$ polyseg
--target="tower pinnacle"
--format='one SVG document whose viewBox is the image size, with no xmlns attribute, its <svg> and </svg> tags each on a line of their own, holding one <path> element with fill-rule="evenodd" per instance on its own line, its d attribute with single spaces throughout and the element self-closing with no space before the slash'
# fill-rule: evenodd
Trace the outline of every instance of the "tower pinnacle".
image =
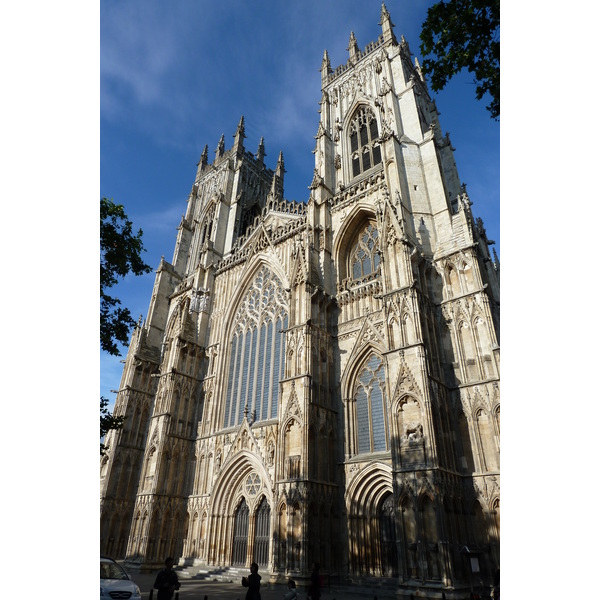
<svg viewBox="0 0 600 600">
<path fill-rule="evenodd" d="M 326 85 L 329 74 L 333 72 L 332 71 L 330 60 L 326 49 L 324 52 L 321 68 L 322 84 L 322 88 Z"/>
<path fill-rule="evenodd" d="M 358 47 L 357 40 L 353 31 L 351 31 L 349 42 L 348 50 L 350 55 L 350 61 L 353 63 L 357 62 L 360 54 L 360 51 Z"/>
<path fill-rule="evenodd" d="M 383 36 L 386 42 L 390 40 L 395 44 L 397 43 L 393 30 L 394 25 L 391 20 L 390 14 L 387 9 L 384 2 L 382 2 L 381 14 L 380 23 L 379 23 L 382 28 Z"/>
<path fill-rule="evenodd" d="M 225 141 L 224 134 L 222 134 L 217 147 L 215 151 L 216 155 L 216 158 L 220 158 L 224 154 L 225 146 Z"/>
<path fill-rule="evenodd" d="M 261 137 L 256 155 L 257 160 L 262 163 L 264 163 L 264 158 L 266 155 L 264 143 L 264 137 Z"/>
<path fill-rule="evenodd" d="M 207 165 L 208 159 L 208 144 L 206 144 L 200 158 L 199 162 L 196 166 L 201 170 Z"/>
<path fill-rule="evenodd" d="M 236 133 L 234 135 L 235 140 L 234 141 L 234 145 L 233 149 L 236 154 L 241 155 L 244 149 L 243 141 L 245 137 L 245 133 L 244 116 L 242 115 L 237 127 Z"/>
</svg>

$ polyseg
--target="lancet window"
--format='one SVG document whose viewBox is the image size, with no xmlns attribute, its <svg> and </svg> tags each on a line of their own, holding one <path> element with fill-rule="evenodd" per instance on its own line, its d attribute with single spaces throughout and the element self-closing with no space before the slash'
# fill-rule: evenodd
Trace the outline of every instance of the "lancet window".
<svg viewBox="0 0 600 600">
<path fill-rule="evenodd" d="M 387 450 L 387 428 L 385 416 L 385 372 L 382 359 L 376 355 L 372 354 L 359 373 L 355 390 L 357 442 L 358 454 L 382 451 Z"/>
<path fill-rule="evenodd" d="M 369 222 L 367 226 L 359 233 L 358 239 L 351 252 L 350 257 L 350 265 L 353 279 L 355 280 L 364 278 L 373 274 L 377 271 L 380 263 L 379 246 L 379 236 L 378 231 L 374 222 Z"/>
<path fill-rule="evenodd" d="M 381 149 L 378 142 L 379 135 L 376 117 L 371 109 L 366 106 L 362 106 L 355 113 L 352 119 L 349 130 L 350 136 L 350 146 L 352 161 L 352 176 L 354 177 L 376 165 L 381 163 Z"/>
<path fill-rule="evenodd" d="M 279 382 L 284 372 L 285 342 L 285 331 L 288 326 L 288 309 L 285 291 L 280 280 L 263 265 L 243 298 L 234 320 L 233 334 L 231 339 L 224 422 L 225 427 L 239 425 L 247 412 L 249 420 L 258 421 L 277 417 L 278 404 Z"/>
</svg>

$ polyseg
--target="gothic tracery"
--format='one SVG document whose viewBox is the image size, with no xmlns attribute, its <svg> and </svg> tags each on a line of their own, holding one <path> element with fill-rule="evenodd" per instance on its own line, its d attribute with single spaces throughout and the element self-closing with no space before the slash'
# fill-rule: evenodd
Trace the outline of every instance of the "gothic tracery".
<svg viewBox="0 0 600 600">
<path fill-rule="evenodd" d="M 381 10 L 382 36 L 362 51 L 352 39 L 350 60 L 333 71 L 326 55 L 323 60 L 321 114 L 316 136 L 315 165 L 307 203 L 283 199 L 283 154 L 274 170 L 267 168 L 262 138 L 256 156 L 244 148 L 245 129 L 242 116 L 231 150 L 221 137 L 212 165 L 204 151 L 178 234 L 173 264 L 160 260 L 147 321 L 140 322 L 133 333 L 114 412 L 127 417 L 124 429 L 108 434 L 109 451 L 101 460 L 101 549 L 118 558 L 155 569 L 169 553 L 192 568 L 228 574 L 228 568 L 246 568 L 255 560 L 274 581 L 306 576 L 314 560 L 334 582 L 382 580 L 400 587 L 406 596 L 419 585 L 438 595 L 441 590 L 467 591 L 470 581 L 461 547 L 479 558 L 482 578 L 490 578 L 499 562 L 500 452 L 499 349 L 498 340 L 499 282 L 482 223 L 472 218 L 471 202 L 459 180 L 450 143 L 436 141 L 437 111 L 417 68 L 411 65 L 407 41 L 396 42 L 388 10 Z"/>
</svg>

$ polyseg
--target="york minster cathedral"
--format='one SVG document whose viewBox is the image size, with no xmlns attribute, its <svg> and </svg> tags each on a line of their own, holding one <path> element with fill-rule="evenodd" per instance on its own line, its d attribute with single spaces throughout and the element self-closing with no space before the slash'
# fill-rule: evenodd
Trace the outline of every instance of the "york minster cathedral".
<svg viewBox="0 0 600 600">
<path fill-rule="evenodd" d="M 352 33 L 346 63 L 332 69 L 326 50 L 321 65 L 322 94 L 315 138 L 315 168 L 306 203 L 284 199 L 284 158 L 281 152 L 273 171 L 266 165 L 263 139 L 255 153 L 247 150 L 244 117 L 240 118 L 230 149 L 221 137 L 211 163 L 205 146 L 178 230 L 172 262 L 160 260 L 147 316 L 133 331 L 115 404 L 115 414 L 126 417 L 123 429 L 109 432 L 101 462 L 101 552 L 145 569 L 157 568 L 169 554 L 181 566 L 228 571 L 257 562 L 265 582 L 307 577 L 315 560 L 329 582 L 389 584 L 406 595 L 417 586 L 430 592 L 467 590 L 473 575 L 490 581 L 500 562 L 499 264 L 481 220 L 472 216 L 472 203 L 459 179 L 448 134 L 442 134 L 436 106 L 405 39 L 396 39 L 389 12 L 381 5 L 381 36 L 361 51 Z"/>
</svg>

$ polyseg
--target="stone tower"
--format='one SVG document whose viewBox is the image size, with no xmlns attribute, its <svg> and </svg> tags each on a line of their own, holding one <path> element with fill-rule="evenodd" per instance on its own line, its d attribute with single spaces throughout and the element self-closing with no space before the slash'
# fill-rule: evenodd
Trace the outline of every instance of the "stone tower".
<svg viewBox="0 0 600 600">
<path fill-rule="evenodd" d="M 314 560 L 334 582 L 378 580 L 408 593 L 413 589 L 467 591 L 473 565 L 478 565 L 480 578 L 489 579 L 499 564 L 499 264 L 490 258 L 484 224 L 472 216 L 470 199 L 460 183 L 448 134 L 442 135 L 435 104 L 405 39 L 396 39 L 388 10 L 381 4 L 381 36 L 361 51 L 352 32 L 346 63 L 333 70 L 325 50 L 321 68 L 320 118 L 315 137 L 315 168 L 307 202 L 293 202 L 283 199 L 284 161 L 280 152 L 274 171 L 266 167 L 263 138 L 255 155 L 246 150 L 243 116 L 228 150 L 222 135 L 210 164 L 205 146 L 179 229 L 172 262 L 160 261 L 147 318 L 133 333 L 114 410 L 126 418 L 124 429 L 108 434 L 109 454 L 101 459 L 101 551 L 146 567 L 158 566 L 168 554 L 190 567 L 235 569 L 256 561 L 272 580 L 306 577 Z"/>
</svg>

